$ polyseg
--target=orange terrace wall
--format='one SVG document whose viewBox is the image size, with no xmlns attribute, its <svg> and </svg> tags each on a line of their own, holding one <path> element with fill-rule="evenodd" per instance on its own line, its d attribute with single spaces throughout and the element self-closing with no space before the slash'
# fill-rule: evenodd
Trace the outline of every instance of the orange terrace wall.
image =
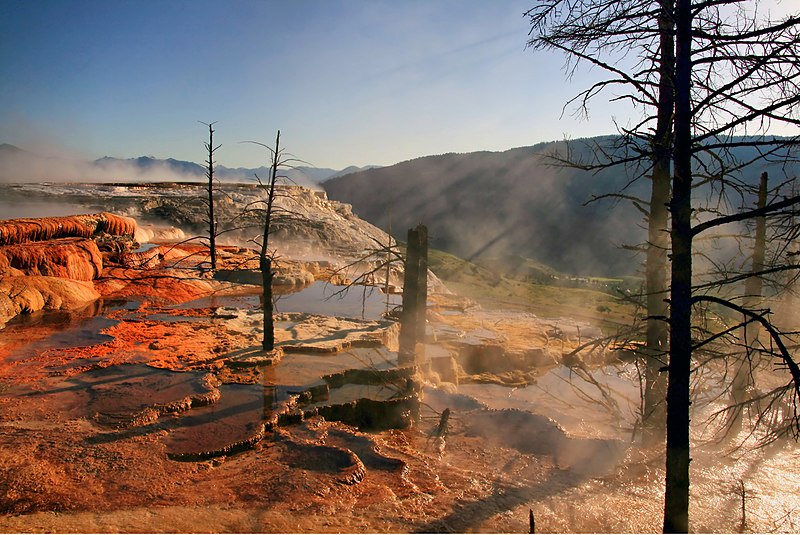
<svg viewBox="0 0 800 535">
<path fill-rule="evenodd" d="M 95 214 L 59 217 L 0 220 L 0 246 L 27 243 L 72 237 L 87 238 L 99 233 L 103 232 L 116 236 L 133 236 L 136 230 L 136 221 L 130 218 L 105 212 Z"/>
</svg>

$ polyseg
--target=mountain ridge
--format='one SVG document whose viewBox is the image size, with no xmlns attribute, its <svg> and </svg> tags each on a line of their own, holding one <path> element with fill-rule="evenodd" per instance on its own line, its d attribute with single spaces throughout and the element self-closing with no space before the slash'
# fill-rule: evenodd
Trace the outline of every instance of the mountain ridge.
<svg viewBox="0 0 800 535">
<path fill-rule="evenodd" d="M 2 143 L 0 147 L 0 182 L 94 181 L 98 180 L 149 181 L 205 181 L 205 167 L 195 162 L 171 158 L 161 159 L 150 156 L 141 156 L 129 158 L 119 158 L 106 156 L 90 161 L 46 156 L 29 151 L 8 143 Z M 298 166 L 282 172 L 289 181 L 298 185 L 315 188 L 324 180 L 343 174 L 378 167 L 374 166 L 350 166 L 341 170 L 308 166 Z M 255 181 L 257 176 L 268 177 L 269 167 L 250 168 L 215 165 L 215 176 L 224 182 Z"/>
<path fill-rule="evenodd" d="M 405 230 L 423 222 L 428 226 L 431 246 L 466 259 L 518 255 L 536 260 L 564 273 L 582 276 L 619 276 L 636 274 L 643 258 L 626 247 L 646 242 L 646 222 L 641 212 L 630 203 L 612 199 L 593 201 L 595 197 L 622 191 L 630 197 L 649 198 L 649 180 L 632 181 L 623 166 L 594 172 L 555 166 L 549 158 L 555 149 L 572 150 L 574 155 L 588 157 L 591 144 L 613 146 L 616 135 L 576 140 L 547 142 L 495 152 L 452 153 L 422 157 L 377 169 L 356 172 L 327 180 L 322 185 L 331 199 L 352 204 L 355 214 L 386 230 L 390 224 L 395 238 L 405 241 Z M 798 166 L 786 168 L 776 162 L 746 167 L 740 180 L 754 184 L 762 170 L 769 170 L 775 185 L 785 173 L 796 177 Z M 738 149 L 746 159 L 749 148 Z"/>
</svg>

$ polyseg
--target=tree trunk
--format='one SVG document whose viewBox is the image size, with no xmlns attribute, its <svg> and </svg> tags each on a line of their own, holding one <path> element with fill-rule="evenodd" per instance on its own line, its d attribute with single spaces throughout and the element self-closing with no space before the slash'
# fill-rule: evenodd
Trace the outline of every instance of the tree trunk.
<svg viewBox="0 0 800 535">
<path fill-rule="evenodd" d="M 263 321 L 264 327 L 262 347 L 265 351 L 272 351 L 274 347 L 274 326 L 272 292 L 272 282 L 273 278 L 272 265 L 269 249 L 269 237 L 270 237 L 278 167 L 280 163 L 280 131 L 278 129 L 272 159 L 267 194 L 264 225 L 260 256 L 260 266 L 262 274 L 263 294 Z"/>
<path fill-rule="evenodd" d="M 416 348 L 418 332 L 417 326 L 419 290 L 419 266 L 420 262 L 419 233 L 417 229 L 409 229 L 407 235 L 406 260 L 405 258 L 401 322 L 399 340 L 398 365 L 414 364 L 416 360 Z"/>
<path fill-rule="evenodd" d="M 731 400 L 735 408 L 731 419 L 729 432 L 734 436 L 741 428 L 743 414 L 740 404 L 746 401 L 748 389 L 754 384 L 758 365 L 757 358 L 757 353 L 753 351 L 761 331 L 761 324 L 757 322 L 751 322 L 744 327 L 743 332 L 746 347 L 743 355 L 735 360 L 736 368 L 731 387 Z M 766 216 L 758 216 L 756 222 L 751 271 L 752 275 L 745 280 L 743 307 L 753 310 L 757 309 L 761 303 L 763 280 L 757 273 L 761 272 L 764 268 L 764 264 L 766 245 Z M 765 171 L 760 177 L 760 183 L 756 207 L 762 209 L 766 206 L 768 175 Z"/>
<path fill-rule="evenodd" d="M 416 329 L 416 342 L 415 353 L 416 361 L 420 362 L 425 360 L 425 340 L 427 324 L 426 320 L 427 314 L 427 282 L 428 260 L 428 231 L 426 225 L 419 225 L 416 227 L 418 243 L 417 293 L 416 304 L 416 315 L 415 319 Z"/>
<path fill-rule="evenodd" d="M 263 350 L 268 351 L 273 351 L 275 341 L 274 337 L 273 300 L 272 285 L 273 275 L 271 267 L 271 258 L 266 258 L 262 260 L 262 277 L 263 291 L 262 295 L 263 305 L 263 323 L 264 327 L 262 345 Z"/>
<path fill-rule="evenodd" d="M 673 73 L 675 63 L 672 12 L 674 8 L 672 0 L 663 0 L 659 20 L 661 54 L 659 69 L 659 96 L 656 131 L 653 141 L 653 170 L 648 227 L 648 244 L 646 262 L 646 285 L 647 303 L 646 338 L 645 402 L 643 420 L 647 434 L 647 440 L 651 443 L 662 442 L 666 416 L 666 377 L 659 371 L 666 365 L 668 344 L 667 304 L 668 236 L 668 207 L 670 192 L 670 170 L 672 139 L 672 117 L 674 106 L 674 92 Z"/>
<path fill-rule="evenodd" d="M 766 243 L 766 216 L 763 215 L 755 218 L 755 232 L 751 271 L 754 274 L 745 280 L 745 307 L 750 308 L 757 307 L 761 304 L 763 280 L 757 273 L 763 272 L 765 259 Z M 768 174 L 764 171 L 760 177 L 760 183 L 756 209 L 763 209 L 767 203 L 767 196 Z M 745 338 L 748 345 L 757 340 L 760 329 L 760 323 L 754 322 L 745 327 Z"/>
<path fill-rule="evenodd" d="M 209 248 L 211 260 L 211 270 L 216 272 L 217 266 L 216 241 L 215 242 L 216 234 L 216 226 L 214 222 L 213 194 L 212 183 L 213 178 L 209 178 L 209 215 L 210 219 L 209 230 Z"/>
<path fill-rule="evenodd" d="M 692 350 L 691 327 L 692 292 L 692 268 L 691 187 L 692 181 L 691 166 L 692 120 L 691 97 L 691 39 L 692 21 L 691 0 L 677 0 L 675 14 L 676 42 L 675 97 L 675 124 L 673 193 L 670 205 L 672 221 L 671 229 L 672 267 L 670 301 L 670 341 L 667 401 L 666 464 L 664 520 L 664 533 L 688 533 L 690 441 L 690 373 Z"/>
<path fill-rule="evenodd" d="M 216 241 L 217 229 L 214 207 L 214 153 L 218 147 L 215 148 L 213 144 L 213 123 L 208 123 L 209 133 L 209 140 L 207 145 L 208 155 L 206 174 L 208 181 L 207 189 L 208 199 L 209 244 L 209 250 L 211 261 L 211 270 L 216 272 L 217 266 Z"/>
</svg>

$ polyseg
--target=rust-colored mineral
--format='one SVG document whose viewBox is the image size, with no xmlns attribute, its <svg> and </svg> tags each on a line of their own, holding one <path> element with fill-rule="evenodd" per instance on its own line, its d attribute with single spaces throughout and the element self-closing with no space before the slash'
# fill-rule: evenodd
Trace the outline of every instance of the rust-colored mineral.
<svg viewBox="0 0 800 535">
<path fill-rule="evenodd" d="M 136 231 L 136 223 L 134 219 L 105 212 L 95 214 L 55 217 L 6 220 L 0 220 L 0 246 L 57 239 L 68 237 L 80 237 L 87 238 L 102 232 L 115 236 L 122 236 L 127 235 L 133 237 Z"/>
<path fill-rule="evenodd" d="M 103 262 L 101 254 L 95 241 L 84 238 L 63 238 L 44 242 L 28 242 L 0 247 L 0 276 L 2 276 L 4 267 L 12 268 L 25 275 L 38 275 L 85 281 L 91 281 L 97 278 L 103 269 Z"/>
</svg>

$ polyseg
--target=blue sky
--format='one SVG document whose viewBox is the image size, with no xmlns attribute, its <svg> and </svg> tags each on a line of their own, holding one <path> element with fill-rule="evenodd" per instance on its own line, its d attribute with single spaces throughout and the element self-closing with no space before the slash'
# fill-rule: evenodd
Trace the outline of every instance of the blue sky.
<svg viewBox="0 0 800 535">
<path fill-rule="evenodd" d="M 202 162 L 205 133 L 198 121 L 217 121 L 218 162 L 230 166 L 259 166 L 267 161 L 263 149 L 238 142 L 248 139 L 271 143 L 279 127 L 288 151 L 316 166 L 337 168 L 371 164 L 387 165 L 423 155 L 481 150 L 500 150 L 568 137 L 583 137 L 614 132 L 613 119 L 625 122 L 627 108 L 598 98 L 587 121 L 562 114 L 562 105 L 598 74 L 584 69 L 571 81 L 565 80 L 562 55 L 525 50 L 528 26 L 523 14 L 534 0 L 389 1 L 147 0 L 48 1 L 0 0 L 0 141 L 39 151 L 70 153 L 88 158 L 149 155 Z"/>
</svg>

